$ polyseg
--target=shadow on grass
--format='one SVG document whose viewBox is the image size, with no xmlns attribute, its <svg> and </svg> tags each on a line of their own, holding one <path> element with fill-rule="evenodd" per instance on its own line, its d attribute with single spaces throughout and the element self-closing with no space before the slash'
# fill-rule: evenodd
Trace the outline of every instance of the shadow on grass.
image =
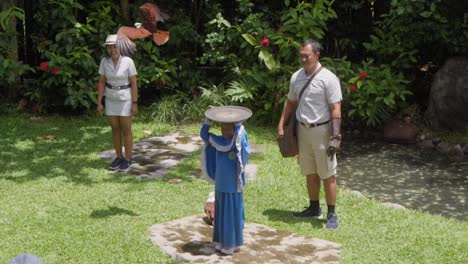
<svg viewBox="0 0 468 264">
<path fill-rule="evenodd" d="M 110 207 L 108 209 L 94 210 L 90 215 L 91 218 L 104 218 L 117 215 L 123 215 L 138 216 L 138 214 L 137 214 L 132 211 L 125 209 L 112 206 L 108 206 Z"/>
<path fill-rule="evenodd" d="M 108 172 L 107 167 L 109 162 L 98 157 L 96 153 L 105 149 L 113 148 L 110 127 L 105 118 L 96 116 L 84 117 L 44 116 L 40 119 L 32 121 L 29 115 L 18 115 L 13 117 L 5 116 L 0 116 L 0 126 L 8 129 L 0 129 L 0 144 L 2 148 L 0 155 L 0 179 L 22 183 L 33 181 L 45 178 L 50 179 L 61 177 L 76 184 L 91 185 L 105 181 L 142 183 L 140 181 Z M 44 136 L 53 136 L 48 138 Z"/>
<path fill-rule="evenodd" d="M 323 228 L 324 224 L 326 223 L 326 219 L 315 219 L 308 217 L 298 218 L 300 217 L 295 217 L 292 215 L 293 211 L 287 210 L 272 209 L 268 209 L 263 212 L 263 215 L 266 215 L 270 221 L 281 221 L 283 222 L 292 224 L 302 222 L 310 222 L 313 227 L 318 228 Z"/>
</svg>

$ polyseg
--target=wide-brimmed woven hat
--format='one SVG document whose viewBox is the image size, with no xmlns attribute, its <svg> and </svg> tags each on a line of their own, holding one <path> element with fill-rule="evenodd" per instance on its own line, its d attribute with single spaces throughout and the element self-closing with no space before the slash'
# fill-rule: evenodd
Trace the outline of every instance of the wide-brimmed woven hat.
<svg viewBox="0 0 468 264">
<path fill-rule="evenodd" d="M 238 106 L 216 106 L 218 107 L 213 107 L 209 109 L 205 112 L 205 116 L 210 120 L 222 123 L 233 123 L 242 122 L 246 120 L 252 116 L 252 112 L 249 108 Z"/>
</svg>

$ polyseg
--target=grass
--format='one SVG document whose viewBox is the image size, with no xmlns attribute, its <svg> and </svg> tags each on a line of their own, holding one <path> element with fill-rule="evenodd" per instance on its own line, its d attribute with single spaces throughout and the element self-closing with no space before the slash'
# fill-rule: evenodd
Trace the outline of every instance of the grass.
<svg viewBox="0 0 468 264">
<path fill-rule="evenodd" d="M 95 116 L 77 117 L 45 116 L 36 121 L 31 121 L 29 115 L 11 113 L 0 116 L 0 168 L 0 263 L 5 263 L 16 255 L 22 253 L 33 253 L 47 263 L 175 263 L 150 242 L 147 229 L 153 224 L 201 213 L 207 193 L 214 188 L 204 180 L 193 179 L 188 176 L 198 167 L 198 153 L 183 161 L 164 178 L 157 180 L 138 180 L 131 176 L 109 172 L 106 168 L 109 161 L 100 159 L 95 153 L 112 148 L 109 126 L 104 118 Z M 334 232 L 324 229 L 325 222 L 315 222 L 289 217 L 292 211 L 301 208 L 307 203 L 304 179 L 300 175 L 294 159 L 281 159 L 274 138 L 274 128 L 252 127 L 247 124 L 250 142 L 266 145 L 266 153 L 252 156 L 251 162 L 259 164 L 258 179 L 248 182 L 245 194 L 246 213 L 247 221 L 263 224 L 301 234 L 342 243 L 341 263 L 462 263 L 468 259 L 468 225 L 466 221 L 460 221 L 411 210 L 399 210 L 386 208 L 374 200 L 356 197 L 345 189 L 339 189 L 337 210 L 340 222 L 340 230 Z M 177 127 L 165 124 L 145 123 L 137 118 L 134 127 L 135 142 L 145 137 L 142 130 L 152 130 L 154 135 L 162 135 L 173 130 L 179 130 L 185 133 L 198 133 L 198 124 Z M 179 184 L 168 184 L 167 179 L 176 177 L 184 180 Z M 53 134 L 56 140 L 44 140 L 39 137 Z"/>
</svg>

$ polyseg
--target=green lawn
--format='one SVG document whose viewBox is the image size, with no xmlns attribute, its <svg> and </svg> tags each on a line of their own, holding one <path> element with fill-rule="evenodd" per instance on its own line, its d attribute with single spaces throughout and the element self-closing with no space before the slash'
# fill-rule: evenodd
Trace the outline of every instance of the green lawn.
<svg viewBox="0 0 468 264">
<path fill-rule="evenodd" d="M 5 263 L 14 256 L 21 253 L 30 253 L 38 256 L 47 263 L 174 263 L 149 241 L 148 228 L 153 224 L 201 213 L 207 193 L 214 188 L 204 180 L 192 179 L 188 176 L 198 167 L 199 152 L 185 160 L 165 178 L 158 180 L 139 180 L 123 174 L 110 172 L 106 169 L 109 162 L 98 157 L 97 152 L 112 148 L 110 129 L 104 117 L 70 117 L 48 116 L 33 122 L 27 114 L 0 114 L 0 263 Z M 324 229 L 325 223 L 291 218 L 290 212 L 301 208 L 307 203 L 305 185 L 294 160 L 281 158 L 275 143 L 275 128 L 252 127 L 246 124 L 251 143 L 264 144 L 267 150 L 264 154 L 251 157 L 251 161 L 259 164 L 258 180 L 248 182 L 245 193 L 246 220 L 306 235 L 342 243 L 341 263 L 465 263 L 468 258 L 468 223 L 416 211 L 389 209 L 370 199 L 356 197 L 346 190 L 339 189 L 337 210 L 341 227 L 337 232 Z M 143 130 L 152 130 L 154 135 L 161 135 L 176 129 L 186 133 L 198 133 L 198 125 L 189 125 L 182 127 L 144 123 L 136 118 L 134 128 L 134 138 L 138 140 L 144 137 Z M 183 178 L 183 183 L 170 185 L 167 180 L 174 177 Z M 56 140 L 42 140 L 39 136 L 55 135 Z"/>
</svg>

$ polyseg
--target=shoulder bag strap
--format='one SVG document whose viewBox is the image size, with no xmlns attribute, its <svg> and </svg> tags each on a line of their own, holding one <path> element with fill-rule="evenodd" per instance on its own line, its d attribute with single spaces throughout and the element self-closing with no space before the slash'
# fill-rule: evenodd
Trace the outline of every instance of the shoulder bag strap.
<svg viewBox="0 0 468 264">
<path fill-rule="evenodd" d="M 299 98 L 298 101 L 299 102 L 305 89 L 310 83 L 317 74 L 321 71 L 323 67 L 319 67 L 308 80 L 304 86 L 301 90 L 301 91 L 298 98 Z"/>
</svg>

